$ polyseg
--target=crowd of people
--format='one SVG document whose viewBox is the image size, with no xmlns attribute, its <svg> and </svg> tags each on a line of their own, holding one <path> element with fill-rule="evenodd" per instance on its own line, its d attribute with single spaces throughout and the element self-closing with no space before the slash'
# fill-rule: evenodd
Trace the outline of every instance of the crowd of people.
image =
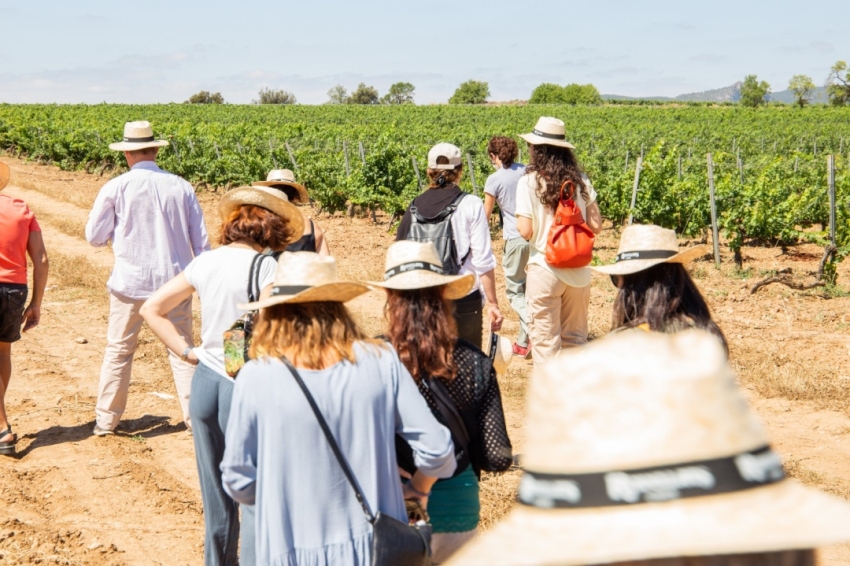
<svg viewBox="0 0 850 566">
<path fill-rule="evenodd" d="M 143 320 L 167 347 L 184 422 L 193 439 L 204 512 L 206 565 L 521 564 L 683 566 L 809 566 L 818 546 L 850 539 L 850 505 L 786 480 L 778 457 L 735 385 L 725 338 L 685 265 L 707 253 L 703 245 L 680 251 L 675 232 L 653 225 L 624 227 L 614 264 L 593 266 L 574 253 L 565 264 L 550 258 L 591 239 L 603 229 L 595 190 L 577 158 L 561 120 L 543 116 L 528 135 L 529 164 L 520 164 L 514 139 L 494 136 L 487 149 L 495 171 L 487 180 L 483 202 L 459 189 L 464 164 L 458 147 L 442 142 L 428 151 L 428 188 L 410 203 L 389 249 L 381 282 L 341 279 L 324 230 L 298 208 L 309 203 L 308 191 L 289 170 L 271 170 L 266 180 L 230 190 L 219 200 L 220 244 L 212 250 L 200 205 L 190 184 L 156 166 L 157 152 L 169 142 L 155 139 L 149 122 L 127 122 L 123 140 L 109 147 L 124 153 L 130 171 L 106 183 L 95 201 L 84 235 L 93 246 L 112 245 L 116 263 L 108 282 L 110 309 L 93 435 L 114 435 L 127 405 L 133 356 Z M 2 402 L 11 376 L 11 344 L 37 323 L 49 265 L 37 221 L 23 202 L 0 194 L 0 454 L 14 454 L 16 440 Z M 501 326 L 490 219 L 497 205 L 502 222 L 505 293 L 521 324 L 507 355 L 533 359 L 523 455 L 515 456 L 506 426 L 499 386 Z M 491 531 L 478 537 L 481 474 L 509 470 L 518 459 L 523 467 L 518 506 Z M 609 335 L 588 345 L 588 314 L 593 270 L 610 277 L 617 289 Z M 381 336 L 366 335 L 345 304 L 369 291 L 386 293 L 385 328 Z M 200 300 L 201 345 L 192 342 L 192 296 Z M 34 264 L 32 300 L 27 307 L 27 253 Z M 9 170 L 0 163 L 0 189 L 9 181 Z"/>
</svg>

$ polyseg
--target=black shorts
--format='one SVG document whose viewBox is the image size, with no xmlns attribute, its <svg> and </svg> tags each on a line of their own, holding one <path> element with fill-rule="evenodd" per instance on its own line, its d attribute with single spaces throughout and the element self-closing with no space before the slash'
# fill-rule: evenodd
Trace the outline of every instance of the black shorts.
<svg viewBox="0 0 850 566">
<path fill-rule="evenodd" d="M 26 305 L 28 291 L 26 284 L 0 283 L 0 342 L 5 342 L 9 343 L 18 341 L 21 337 L 22 318 Z"/>
</svg>

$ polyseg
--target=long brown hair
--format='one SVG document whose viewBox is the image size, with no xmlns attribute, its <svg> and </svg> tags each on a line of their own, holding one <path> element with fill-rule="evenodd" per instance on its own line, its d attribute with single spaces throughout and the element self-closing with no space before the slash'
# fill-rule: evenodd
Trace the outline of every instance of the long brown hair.
<svg viewBox="0 0 850 566">
<path fill-rule="evenodd" d="M 444 298 L 444 286 L 405 291 L 387 290 L 388 297 L 385 312 L 389 323 L 387 337 L 398 353 L 399 357 L 418 384 L 424 375 L 450 380 L 454 379 L 456 372 L 453 356 L 457 332 L 450 302 Z"/>
<path fill-rule="evenodd" d="M 817 554 L 815 550 L 807 549 L 728 555 L 701 556 L 666 558 L 612 563 L 606 566 L 817 566 Z"/>
<path fill-rule="evenodd" d="M 529 144 L 530 155 L 527 173 L 534 173 L 537 183 L 536 195 L 544 205 L 552 212 L 556 212 L 560 197 L 560 189 L 565 181 L 572 181 L 576 190 L 580 192 L 586 203 L 589 199 L 589 194 L 583 179 L 583 171 L 574 152 L 570 148 L 548 145 L 537 145 Z"/>
<path fill-rule="evenodd" d="M 355 322 L 344 304 L 337 302 L 310 302 L 306 303 L 286 303 L 271 306 L 261 310 L 254 329 L 249 356 L 254 359 L 263 357 L 278 358 L 286 354 L 294 365 L 309 369 L 322 369 L 342 360 L 356 362 L 353 347 L 356 340 L 379 346 L 386 346 L 383 342 L 367 337 Z"/>
<path fill-rule="evenodd" d="M 264 248 L 268 247 L 275 251 L 282 250 L 294 239 L 295 235 L 288 220 L 262 207 L 251 205 L 242 205 L 231 213 L 223 223 L 220 240 L 221 246 L 236 242 L 253 242 Z"/>
</svg>

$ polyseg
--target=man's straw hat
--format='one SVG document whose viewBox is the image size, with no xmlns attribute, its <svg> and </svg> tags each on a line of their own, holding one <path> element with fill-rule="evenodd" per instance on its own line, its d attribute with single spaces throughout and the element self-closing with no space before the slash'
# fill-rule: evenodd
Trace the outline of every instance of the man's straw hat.
<svg viewBox="0 0 850 566">
<path fill-rule="evenodd" d="M 623 230 L 621 237 L 617 256 L 614 264 L 603 266 L 591 266 L 592 270 L 610 275 L 623 275 L 635 273 L 644 270 L 661 263 L 686 263 L 710 253 L 707 245 L 698 245 L 680 252 L 675 232 L 655 225 L 632 225 Z"/>
<path fill-rule="evenodd" d="M 332 256 L 323 256 L 313 252 L 284 252 L 279 258 L 270 298 L 236 306 L 244 310 L 256 310 L 283 303 L 331 302 L 347 302 L 369 291 L 367 286 L 357 282 L 339 280 L 337 261 Z"/>
<path fill-rule="evenodd" d="M 445 275 L 442 262 L 433 243 L 403 240 L 394 243 L 388 248 L 385 264 L 384 282 L 367 282 L 371 286 L 396 290 L 412 290 L 440 286 L 445 286 L 444 297 L 451 300 L 459 299 L 468 295 L 475 283 L 475 278 L 474 274 L 456 275 Z"/>
<path fill-rule="evenodd" d="M 556 118 L 543 116 L 539 118 L 532 132 L 527 134 L 521 134 L 520 137 L 532 145 L 551 145 L 570 149 L 574 149 L 573 145 L 566 141 L 564 121 Z"/>
<path fill-rule="evenodd" d="M 151 124 L 147 121 L 136 121 L 125 123 L 123 140 L 120 142 L 109 144 L 109 149 L 115 151 L 134 151 L 148 148 L 169 146 L 169 142 L 165 140 L 155 140 Z"/>
<path fill-rule="evenodd" d="M 513 359 L 512 343 L 510 339 L 495 333 L 491 333 L 489 341 L 489 348 L 488 353 L 494 368 L 498 374 L 503 375 Z"/>
<path fill-rule="evenodd" d="M 298 195 L 298 200 L 293 202 L 297 204 L 305 204 L 309 202 L 309 196 L 305 187 L 295 181 L 294 173 L 288 169 L 275 169 L 268 173 L 266 181 L 256 181 L 252 183 L 253 186 L 274 187 L 282 185 L 289 186 L 295 189 Z"/>
<path fill-rule="evenodd" d="M 238 208 L 245 205 L 251 205 L 260 207 L 270 211 L 287 220 L 294 234 L 298 237 L 304 232 L 304 218 L 300 211 L 288 199 L 287 195 L 281 191 L 271 189 L 263 187 L 250 187 L 245 186 L 232 189 L 223 195 L 219 203 L 219 216 L 224 221 Z"/>
<path fill-rule="evenodd" d="M 10 179 L 10 171 L 7 165 L 1 162 L 0 163 L 0 190 L 6 187 Z"/>
<path fill-rule="evenodd" d="M 519 489 L 520 503 L 500 524 L 460 550 L 449 564 L 466 565 L 588 565 L 667 557 L 718 555 L 814 548 L 850 539 L 850 503 L 785 478 L 779 457 L 769 449 L 767 435 L 740 391 L 720 341 L 700 329 L 673 334 L 651 333 L 636 330 L 610 335 L 583 348 L 564 351 L 548 363 L 536 368 L 528 393 L 523 477 Z"/>
</svg>

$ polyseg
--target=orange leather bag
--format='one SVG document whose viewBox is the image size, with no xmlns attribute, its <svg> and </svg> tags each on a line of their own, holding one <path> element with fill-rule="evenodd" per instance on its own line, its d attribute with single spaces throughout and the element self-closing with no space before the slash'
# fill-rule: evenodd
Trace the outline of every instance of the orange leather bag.
<svg viewBox="0 0 850 566">
<path fill-rule="evenodd" d="M 553 267 L 562 268 L 572 268 L 585 267 L 591 263 L 595 235 L 587 225 L 579 208 L 574 201 L 575 184 L 568 180 L 563 183 L 560 190 L 559 203 L 554 215 L 554 219 L 548 234 L 546 252 L 546 262 Z M 565 198 L 565 188 L 569 188 L 569 196 Z"/>
</svg>

